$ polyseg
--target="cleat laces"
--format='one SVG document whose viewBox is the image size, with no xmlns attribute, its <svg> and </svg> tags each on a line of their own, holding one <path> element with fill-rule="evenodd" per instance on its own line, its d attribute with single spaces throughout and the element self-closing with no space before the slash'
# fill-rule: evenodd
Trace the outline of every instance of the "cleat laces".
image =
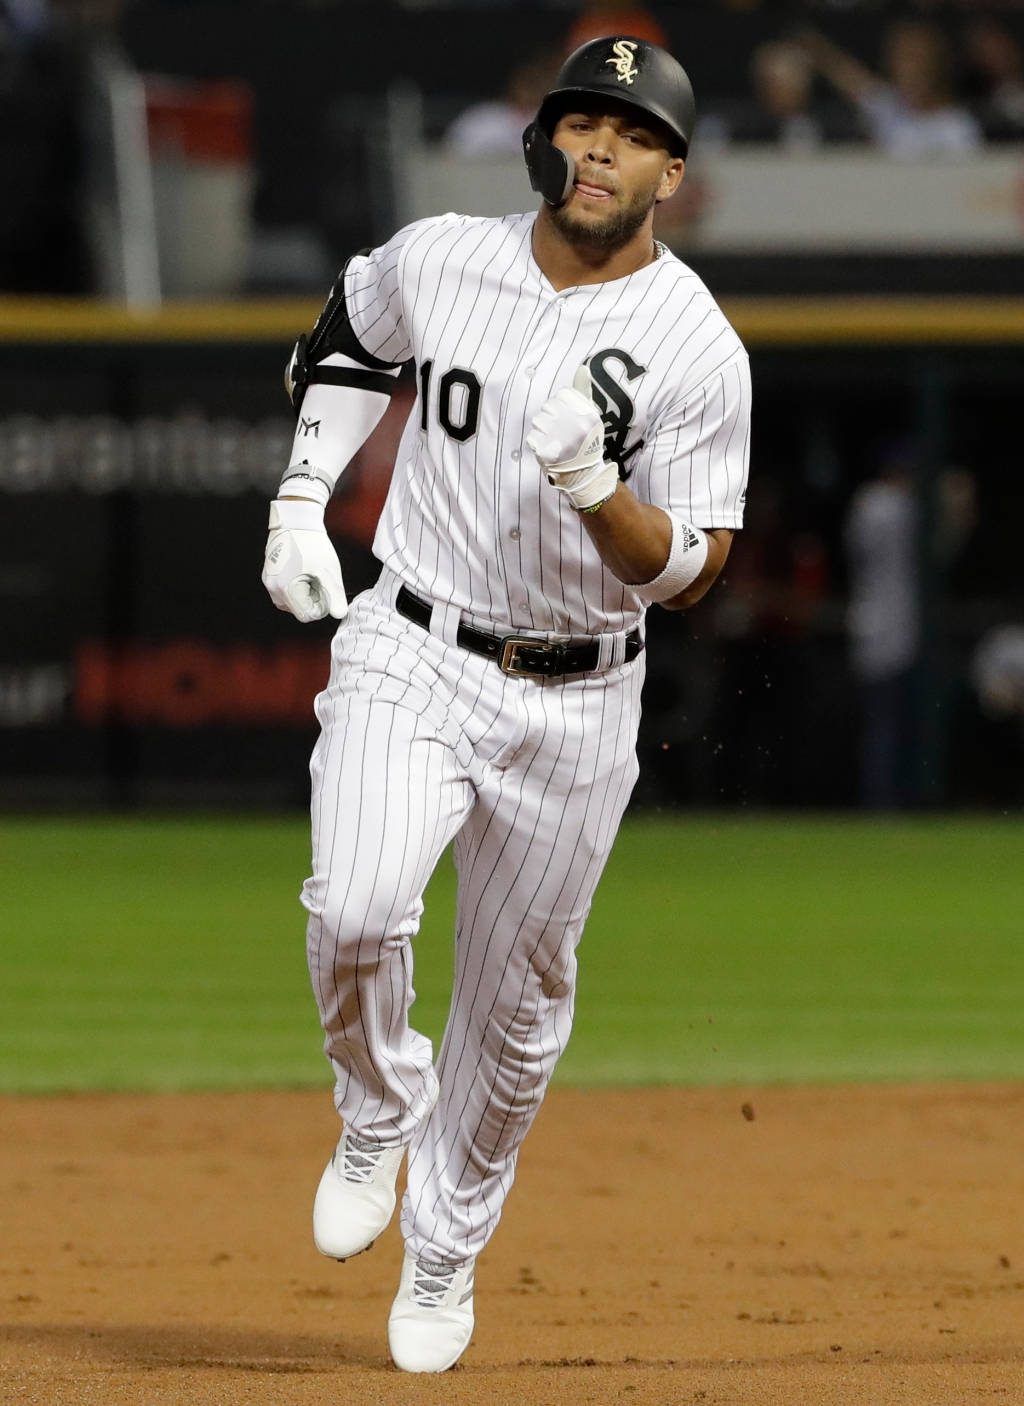
<svg viewBox="0 0 1024 1406">
<path fill-rule="evenodd" d="M 458 1266 L 432 1263 L 425 1261 L 417 1261 L 412 1292 L 413 1299 L 419 1307 L 436 1309 L 443 1306 L 444 1300 L 450 1289 Z"/>
<path fill-rule="evenodd" d="M 346 1137 L 345 1141 L 341 1174 L 345 1181 L 363 1184 L 369 1184 L 378 1170 L 381 1154 L 388 1150 L 374 1142 L 362 1140 L 350 1134 Z"/>
</svg>

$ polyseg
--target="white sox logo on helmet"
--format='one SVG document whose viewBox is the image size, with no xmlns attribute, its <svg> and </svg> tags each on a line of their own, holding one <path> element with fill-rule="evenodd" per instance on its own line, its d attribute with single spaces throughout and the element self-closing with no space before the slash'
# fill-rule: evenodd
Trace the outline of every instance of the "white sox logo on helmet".
<svg viewBox="0 0 1024 1406">
<path fill-rule="evenodd" d="M 619 40 L 613 46 L 612 55 L 606 59 L 606 63 L 615 67 L 617 80 L 631 86 L 639 73 L 634 61 L 634 56 L 638 47 L 637 43 L 626 40 Z"/>
</svg>

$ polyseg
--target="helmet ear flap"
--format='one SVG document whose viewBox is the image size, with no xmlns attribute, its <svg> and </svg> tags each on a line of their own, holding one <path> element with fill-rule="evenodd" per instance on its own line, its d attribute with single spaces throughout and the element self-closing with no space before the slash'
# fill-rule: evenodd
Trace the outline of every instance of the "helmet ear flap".
<svg viewBox="0 0 1024 1406">
<path fill-rule="evenodd" d="M 535 120 L 523 133 L 524 154 L 532 188 L 541 194 L 544 200 L 552 206 L 560 206 L 570 197 L 575 177 L 575 166 L 569 155 L 553 144 Z"/>
</svg>

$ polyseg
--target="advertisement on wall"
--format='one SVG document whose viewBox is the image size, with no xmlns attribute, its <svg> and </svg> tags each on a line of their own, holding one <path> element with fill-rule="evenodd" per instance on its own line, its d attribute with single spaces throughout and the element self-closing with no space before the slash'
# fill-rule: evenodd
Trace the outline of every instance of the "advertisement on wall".
<svg viewBox="0 0 1024 1406">
<path fill-rule="evenodd" d="M 312 702 L 327 678 L 332 621 L 305 627 L 276 611 L 259 582 L 268 507 L 291 450 L 295 422 L 289 411 L 253 418 L 210 410 L 195 394 L 181 404 L 138 415 L 102 413 L 90 408 L 56 414 L 4 406 L 0 415 L 0 500 L 6 543 L 0 567 L 0 605 L 5 623 L 0 649 L 0 760 L 7 803 L 278 802 L 302 797 L 307 753 L 317 733 Z M 389 416 L 343 477 L 326 519 L 340 552 L 350 596 L 371 583 L 377 571 L 370 547 L 412 391 L 402 390 Z"/>
</svg>

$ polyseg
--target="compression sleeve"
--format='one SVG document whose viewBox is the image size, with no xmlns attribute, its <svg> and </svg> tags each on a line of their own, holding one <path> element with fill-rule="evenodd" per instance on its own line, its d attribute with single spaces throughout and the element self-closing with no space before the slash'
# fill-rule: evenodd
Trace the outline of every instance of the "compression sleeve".
<svg viewBox="0 0 1024 1406">
<path fill-rule="evenodd" d="M 391 373 L 380 373 L 381 385 L 372 387 L 349 384 L 314 383 L 308 386 L 301 403 L 289 465 L 281 480 L 277 496 L 310 498 L 325 506 L 341 473 L 377 426 L 387 409 L 393 382 L 400 372 L 396 367 Z M 327 358 L 326 367 L 358 373 L 360 369 L 352 359 L 334 352 Z"/>
</svg>

